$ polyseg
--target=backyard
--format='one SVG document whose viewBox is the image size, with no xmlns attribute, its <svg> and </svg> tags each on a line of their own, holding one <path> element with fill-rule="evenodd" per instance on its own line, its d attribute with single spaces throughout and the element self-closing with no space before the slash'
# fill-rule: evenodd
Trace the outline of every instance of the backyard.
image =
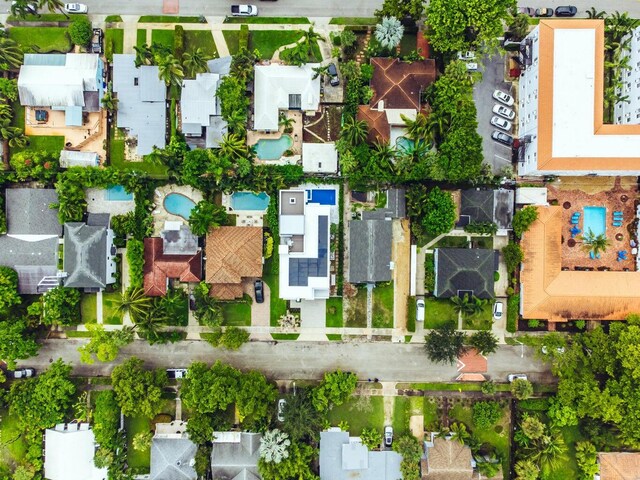
<svg viewBox="0 0 640 480">
<path fill-rule="evenodd" d="M 151 177 L 158 178 L 167 178 L 167 166 L 148 161 L 136 162 L 127 161 L 125 158 L 125 143 L 126 135 L 123 130 L 112 128 L 112 133 L 110 139 L 110 162 L 113 167 L 120 170 L 133 170 L 148 173 Z"/>
<path fill-rule="evenodd" d="M 151 430 L 150 419 L 146 417 L 135 416 L 137 417 L 125 417 L 125 429 L 127 437 L 127 460 L 129 467 L 141 473 L 149 471 L 150 465 L 150 449 L 146 449 L 141 451 L 133 448 L 133 439 L 136 434 L 146 432 Z"/>
<path fill-rule="evenodd" d="M 381 432 L 384 426 L 384 411 L 383 398 L 378 396 L 374 396 L 362 395 L 364 396 L 353 395 L 348 401 L 341 405 L 333 408 L 329 413 L 328 417 L 331 425 L 336 426 L 342 421 L 346 421 L 349 426 L 349 433 L 354 436 L 360 435 L 363 428 L 375 428 Z"/>
<path fill-rule="evenodd" d="M 392 281 L 385 284 L 377 284 L 373 291 L 373 316 L 372 320 L 373 328 L 393 328 L 394 324 L 394 316 L 393 312 L 394 308 L 394 286 Z"/>
<path fill-rule="evenodd" d="M 13 27 L 8 30 L 9 38 L 14 40 L 23 47 L 27 53 L 51 53 L 55 52 L 60 53 L 66 53 L 70 51 L 72 47 L 71 41 L 67 33 L 67 28 L 63 27 L 49 27 L 45 28 L 29 27 Z"/>
</svg>

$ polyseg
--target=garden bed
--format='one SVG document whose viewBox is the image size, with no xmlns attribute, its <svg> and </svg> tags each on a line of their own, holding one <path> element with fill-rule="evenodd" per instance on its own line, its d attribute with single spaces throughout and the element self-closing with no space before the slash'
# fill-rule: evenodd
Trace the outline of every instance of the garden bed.
<svg viewBox="0 0 640 480">
<path fill-rule="evenodd" d="M 323 114 L 320 121 L 311 125 L 305 125 L 303 132 L 303 142 L 308 143 L 322 143 L 319 138 L 329 142 L 336 141 L 339 137 L 341 128 L 342 112 L 342 106 L 325 106 L 323 109 Z M 317 121 L 314 117 L 313 122 Z"/>
</svg>

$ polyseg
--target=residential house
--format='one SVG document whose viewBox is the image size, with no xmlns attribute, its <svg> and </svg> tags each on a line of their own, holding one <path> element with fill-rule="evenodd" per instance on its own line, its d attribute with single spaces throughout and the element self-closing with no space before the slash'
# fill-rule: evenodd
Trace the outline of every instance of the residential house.
<svg viewBox="0 0 640 480">
<path fill-rule="evenodd" d="M 88 423 L 75 423 L 71 424 L 58 424 L 52 429 L 46 429 L 44 437 L 44 477 L 48 480 L 106 480 L 108 476 L 107 468 L 97 468 L 94 464 L 94 457 L 96 449 L 95 436 Z"/>
<path fill-rule="evenodd" d="M 67 168 L 79 166 L 80 167 L 98 167 L 100 163 L 99 155 L 95 152 L 88 152 L 69 150 L 61 150 L 59 160 L 61 168 Z"/>
<path fill-rule="evenodd" d="M 195 458 L 198 446 L 190 440 L 186 430 L 186 422 L 180 421 L 174 421 L 170 423 L 156 424 L 155 434 L 152 440 L 150 463 L 150 480 L 197 480 L 197 475 L 195 468 Z"/>
<path fill-rule="evenodd" d="M 188 226 L 178 222 L 165 222 L 165 228 L 161 233 L 161 237 L 144 238 L 144 262 L 143 275 L 145 296 L 164 296 L 167 292 L 169 281 L 173 279 L 186 283 L 192 283 L 199 282 L 202 277 L 202 252 L 198 245 L 198 237 L 192 234 Z"/>
<path fill-rule="evenodd" d="M 279 202 L 279 224 L 280 244 L 278 248 L 279 254 L 279 294 L 282 299 L 291 300 L 305 300 L 326 299 L 330 296 L 329 242 L 331 205 L 307 202 L 307 192 L 303 190 L 281 190 Z"/>
<path fill-rule="evenodd" d="M 206 239 L 206 262 L 205 281 L 211 285 L 210 295 L 222 300 L 231 300 L 242 297 L 244 292 L 243 282 L 262 276 L 263 256 L 262 258 L 263 233 L 261 227 L 246 227 L 225 226 L 210 230 Z"/>
<path fill-rule="evenodd" d="M 22 294 L 32 294 L 41 293 L 58 284 L 57 275 L 58 271 L 59 239 L 62 233 L 62 227 L 58 220 L 57 209 L 51 209 L 50 205 L 58 203 L 58 198 L 54 189 L 10 188 L 5 191 L 6 205 L 7 235 L 0 235 L 0 265 L 12 268 L 18 273 L 18 291 Z M 47 286 L 47 279 L 53 279 L 51 286 Z"/>
<path fill-rule="evenodd" d="M 320 101 L 320 77 L 312 70 L 320 64 L 307 64 L 300 66 L 291 66 L 275 64 L 255 66 L 254 93 L 254 107 L 253 130 L 264 131 L 278 131 L 280 111 L 287 110 L 300 110 L 314 113 L 318 110 Z"/>
<path fill-rule="evenodd" d="M 471 480 L 473 478 L 473 461 L 470 448 L 466 445 L 448 438 L 444 438 L 436 437 L 436 433 L 431 433 L 430 440 L 425 442 L 425 455 L 422 460 L 421 464 L 423 480 Z"/>
<path fill-rule="evenodd" d="M 338 154 L 334 143 L 302 143 L 302 153 L 303 171 L 306 173 L 318 173 L 333 174 L 337 173 L 338 167 Z"/>
<path fill-rule="evenodd" d="M 359 437 L 350 437 L 349 433 L 336 428 L 332 428 L 320 433 L 320 447 L 319 470 L 321 480 L 347 480 L 351 479 L 370 480 L 397 480 L 401 478 L 400 466 L 403 457 L 393 450 L 370 451 L 362 443 Z"/>
<path fill-rule="evenodd" d="M 600 480 L 638 480 L 640 472 L 640 453 L 634 452 L 600 452 L 597 454 L 599 467 L 599 476 L 594 477 Z"/>
<path fill-rule="evenodd" d="M 604 104 L 604 20 L 584 19 L 572 20 L 542 20 L 522 42 L 521 60 L 524 67 L 519 80 L 519 110 L 518 115 L 520 141 L 518 170 L 520 175 L 541 176 L 545 175 L 596 176 L 640 175 L 640 127 L 637 114 L 616 109 L 620 124 L 604 124 Z M 626 85 L 637 83 L 638 72 L 633 68 L 622 78 Z"/>
<path fill-rule="evenodd" d="M 516 205 L 535 205 L 544 206 L 548 205 L 547 194 L 547 187 L 517 187 L 515 193 L 515 201 Z"/>
<path fill-rule="evenodd" d="M 104 91 L 103 73 L 104 67 L 102 59 L 96 54 L 74 53 L 65 54 L 25 54 L 18 78 L 18 90 L 21 106 L 65 112 L 65 126 L 81 127 L 86 123 L 83 119 L 83 114 L 99 112 Z"/>
<path fill-rule="evenodd" d="M 580 271 L 563 268 L 562 255 L 563 230 L 567 227 L 562 215 L 564 208 L 560 206 L 537 206 L 538 218 L 523 235 L 521 245 L 524 255 L 520 277 L 521 287 L 521 297 L 520 312 L 523 318 L 560 322 L 572 319 L 599 320 L 623 320 L 630 314 L 640 311 L 640 271 Z"/>
<path fill-rule="evenodd" d="M 447 248 L 436 248 L 434 252 L 435 277 L 435 284 L 434 295 L 439 298 L 448 298 L 467 295 L 483 299 L 489 299 L 494 298 L 494 274 L 498 269 L 499 256 L 497 251 L 486 249 Z"/>
<path fill-rule="evenodd" d="M 428 86 L 435 81 L 437 69 L 433 58 L 414 62 L 405 62 L 395 58 L 371 58 L 370 63 L 374 70 L 370 85 L 374 93 L 369 105 L 360 105 L 357 115 L 357 119 L 366 122 L 369 127 L 368 141 L 372 143 L 388 143 L 394 147 L 397 143 L 398 139 L 404 135 L 404 123 L 402 116 L 414 121 L 418 112 L 422 111 L 422 95 Z"/>
<path fill-rule="evenodd" d="M 118 102 L 116 127 L 127 129 L 130 137 L 135 138 L 135 149 L 131 146 L 137 156 L 143 156 L 152 152 L 154 146 L 161 149 L 166 146 L 166 97 L 167 89 L 165 83 L 158 78 L 158 66 L 145 66 L 135 67 L 135 54 L 113 54 L 113 92 L 117 94 Z"/>
<path fill-rule="evenodd" d="M 258 433 L 242 432 L 214 432 L 211 450 L 211 474 L 214 479 L 245 480 L 257 480 L 261 479 L 258 469 L 259 451 L 262 435 Z"/>
<path fill-rule="evenodd" d="M 114 233 L 110 227 L 108 214 L 89 214 L 86 222 L 69 222 L 64 224 L 64 256 L 63 263 L 64 275 L 63 282 L 65 287 L 81 288 L 88 292 L 102 291 L 109 284 L 115 283 L 116 265 L 115 258 L 117 249 L 113 243 Z"/>
<path fill-rule="evenodd" d="M 513 190 L 503 189 L 491 190 L 471 189 L 461 191 L 460 208 L 460 217 L 457 226 L 462 227 L 475 223 L 494 223 L 498 228 L 497 235 L 507 235 L 511 227 L 514 210 L 514 194 Z"/>
<path fill-rule="evenodd" d="M 221 75 L 214 73 L 198 73 L 195 79 L 188 79 L 183 81 L 180 105 L 182 130 L 189 143 L 206 148 L 217 148 L 223 136 L 227 131 L 227 123 L 220 115 L 220 100 L 216 95 L 221 79 Z M 205 142 L 194 143 L 194 139 L 203 139 Z"/>
</svg>

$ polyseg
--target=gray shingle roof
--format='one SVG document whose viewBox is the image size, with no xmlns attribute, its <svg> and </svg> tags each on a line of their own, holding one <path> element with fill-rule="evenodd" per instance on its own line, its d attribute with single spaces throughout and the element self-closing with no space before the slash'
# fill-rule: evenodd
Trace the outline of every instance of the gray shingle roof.
<svg viewBox="0 0 640 480">
<path fill-rule="evenodd" d="M 58 237 L 54 237 L 37 241 L 24 241 L 4 234 L 0 239 L 0 265 L 12 268 L 18 272 L 18 291 L 22 294 L 36 294 L 38 284 L 43 277 L 56 275 L 57 269 Z"/>
<path fill-rule="evenodd" d="M 109 245 L 107 245 L 107 229 L 103 227 L 91 226 L 78 222 L 64 224 L 64 269 L 68 276 L 64 282 L 66 287 L 83 288 L 105 288 L 107 283 L 107 257 Z"/>
<path fill-rule="evenodd" d="M 217 59 L 209 60 L 207 63 L 208 68 L 210 73 L 216 73 L 222 75 L 226 75 L 230 73 L 230 68 L 232 60 L 232 56 L 225 56 Z"/>
<path fill-rule="evenodd" d="M 514 210 L 514 202 L 515 194 L 513 190 L 504 189 L 494 190 L 494 213 L 493 211 L 494 222 L 502 229 L 510 229 L 512 226 L 512 221 Z"/>
<path fill-rule="evenodd" d="M 496 190 L 482 190 L 473 189 L 461 191 L 461 201 L 460 216 L 467 215 L 470 222 L 492 222 L 498 225 L 500 229 L 510 229 L 514 208 L 514 194 L 513 190 L 502 189 Z M 468 223 L 461 220 L 460 225 L 465 225 Z"/>
<path fill-rule="evenodd" d="M 350 245 L 349 256 L 350 260 L 349 271 L 349 282 L 354 283 L 361 283 L 390 281 L 392 277 L 390 268 L 392 241 L 392 222 L 388 220 L 354 220 L 349 223 L 350 235 Z"/>
<path fill-rule="evenodd" d="M 197 450 L 197 446 L 190 440 L 186 438 L 154 438 L 152 443 L 150 473 L 151 480 L 196 480 L 197 476 L 193 464 Z"/>
<path fill-rule="evenodd" d="M 222 442 L 214 441 L 212 445 L 211 460 L 211 471 L 214 479 L 227 480 L 247 480 L 260 478 L 257 466 L 259 458 L 259 448 L 261 441 L 262 435 L 257 433 L 252 433 L 242 432 L 240 435 L 240 442 Z"/>
<path fill-rule="evenodd" d="M 482 249 L 440 248 L 435 250 L 434 256 L 436 275 L 436 280 L 434 293 L 437 298 L 450 298 L 458 295 L 460 291 L 469 292 L 479 298 L 486 299 L 494 297 L 494 273 L 497 269 L 498 252 L 494 250 Z"/>
<path fill-rule="evenodd" d="M 54 189 L 19 188 L 6 190 L 6 203 L 8 235 L 50 235 L 61 236 L 62 228 L 57 218 L 58 210 L 49 208 L 49 204 L 58 203 L 58 197 Z"/>
<path fill-rule="evenodd" d="M 393 218 L 406 218 L 406 207 L 405 188 L 392 188 L 387 191 L 387 208 L 391 213 Z"/>
<path fill-rule="evenodd" d="M 328 237 L 329 223 L 328 216 L 324 215 L 318 217 L 318 256 L 315 258 L 289 258 L 289 286 L 307 286 L 309 277 L 326 277 L 328 270 Z"/>
</svg>

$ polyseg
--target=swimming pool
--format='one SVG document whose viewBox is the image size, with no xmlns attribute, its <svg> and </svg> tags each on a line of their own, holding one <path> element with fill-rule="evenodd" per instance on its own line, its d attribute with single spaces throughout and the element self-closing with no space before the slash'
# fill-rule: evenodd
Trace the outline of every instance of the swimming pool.
<svg viewBox="0 0 640 480">
<path fill-rule="evenodd" d="M 285 151 L 289 149 L 293 144 L 293 138 L 289 135 L 283 135 L 277 139 L 262 139 L 257 142 L 255 146 L 257 157 L 262 160 L 277 160 L 281 158 Z"/>
<path fill-rule="evenodd" d="M 259 211 L 263 211 L 267 209 L 270 199 L 269 195 L 263 192 L 257 194 L 253 192 L 246 192 L 236 192 L 231 195 L 231 209 L 238 211 L 244 210 Z"/>
<path fill-rule="evenodd" d="M 583 229 L 583 233 L 586 234 L 591 230 L 595 236 L 597 236 L 605 233 L 606 227 L 606 207 L 584 207 Z"/>
<path fill-rule="evenodd" d="M 313 190 L 308 190 L 307 195 L 308 203 L 315 203 L 323 205 L 336 205 L 336 191 L 333 189 L 315 189 Z"/>
<path fill-rule="evenodd" d="M 189 198 L 184 195 L 177 193 L 169 193 L 165 198 L 163 203 L 164 207 L 169 213 L 180 216 L 185 219 L 188 220 L 190 216 L 191 210 L 195 207 L 195 203 Z"/>
<path fill-rule="evenodd" d="M 129 201 L 133 200 L 133 194 L 126 191 L 123 185 L 115 185 L 113 186 L 109 186 L 106 191 L 105 198 L 108 201 Z"/>
<path fill-rule="evenodd" d="M 411 152 L 414 148 L 415 146 L 415 142 L 405 137 L 398 137 L 396 141 L 396 148 L 403 151 L 407 153 Z"/>
</svg>

